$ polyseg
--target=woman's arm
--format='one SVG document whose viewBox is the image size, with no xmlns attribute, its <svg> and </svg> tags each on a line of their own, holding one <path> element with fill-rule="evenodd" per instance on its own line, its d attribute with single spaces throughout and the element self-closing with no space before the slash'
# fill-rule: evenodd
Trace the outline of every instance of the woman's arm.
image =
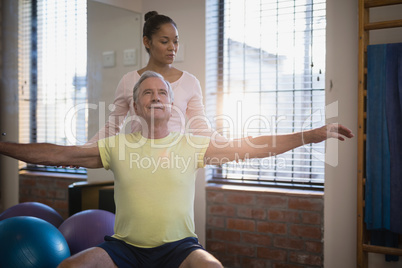
<svg viewBox="0 0 402 268">
<path fill-rule="evenodd" d="M 220 165 L 227 162 L 235 160 L 241 160 L 253 158 L 263 158 L 277 155 L 301 146 L 305 144 L 316 143 L 322 142 L 329 138 L 335 138 L 343 141 L 347 138 L 351 138 L 354 136 L 350 129 L 338 124 L 330 124 L 322 127 L 306 131 L 283 135 L 261 136 L 253 138 L 247 139 L 230 141 L 225 143 L 213 142 L 212 140 L 204 156 L 205 163 L 209 165 Z"/>
<path fill-rule="evenodd" d="M 93 146 L 90 149 L 82 146 L 61 146 L 53 144 L 45 143 L 20 144 L 16 143 L 0 142 L 0 154 L 8 156 L 28 163 L 52 166 L 76 166 L 90 168 L 99 168 L 103 167 L 98 148 Z"/>
</svg>

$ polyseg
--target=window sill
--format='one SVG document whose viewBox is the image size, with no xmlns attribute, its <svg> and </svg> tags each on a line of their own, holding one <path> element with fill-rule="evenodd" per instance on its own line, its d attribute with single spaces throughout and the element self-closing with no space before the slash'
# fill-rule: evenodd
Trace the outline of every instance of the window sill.
<svg viewBox="0 0 402 268">
<path fill-rule="evenodd" d="M 24 170 L 20 170 L 19 173 L 19 175 L 28 176 L 38 177 L 39 176 L 41 177 L 56 178 L 75 179 L 78 181 L 87 180 L 87 175 L 85 174 L 66 173 L 46 172 L 34 171 Z"/>
<path fill-rule="evenodd" d="M 232 185 L 226 185 L 222 184 L 208 183 L 206 187 L 207 189 L 216 190 L 239 191 L 243 191 L 259 193 L 267 193 L 278 194 L 282 195 L 285 194 L 289 196 L 302 196 L 307 197 L 305 196 L 314 197 L 321 197 L 325 194 L 324 193 L 323 191 L 318 191 L 294 189 L 279 188 L 269 187 L 252 186 Z"/>
</svg>

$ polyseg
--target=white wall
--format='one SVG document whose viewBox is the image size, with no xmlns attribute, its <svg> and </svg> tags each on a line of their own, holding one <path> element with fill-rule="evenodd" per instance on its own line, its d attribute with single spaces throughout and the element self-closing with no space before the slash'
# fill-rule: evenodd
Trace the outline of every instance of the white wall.
<svg viewBox="0 0 402 268">
<path fill-rule="evenodd" d="M 110 5 L 124 9 L 136 12 L 142 12 L 142 1 L 140 0 L 87 0 L 106 4 Z"/>
<path fill-rule="evenodd" d="M 1 20 L 2 24 L 1 31 L 1 62 L 0 103 L 0 133 L 6 132 L 6 136 L 0 136 L 0 141 L 18 141 L 18 61 L 18 1 L 10 0 L 3 0 L 1 3 Z M 18 161 L 12 159 L 4 156 L 0 156 L 0 212 L 9 207 L 18 203 Z"/>
<path fill-rule="evenodd" d="M 346 267 L 356 267 L 356 203 L 357 151 L 357 137 L 344 143 L 328 144 L 327 153 L 331 154 L 326 158 L 335 157 L 339 163 L 336 167 L 326 165 L 324 205 L 324 267 Z M 358 59 L 358 16 L 357 1 L 341 0 L 327 0 L 327 48 L 326 71 L 326 105 L 338 102 L 338 117 L 329 121 L 336 121 L 349 127 L 357 134 L 357 105 L 358 81 L 357 77 Z M 334 86 L 330 89 L 331 80 Z"/>
</svg>

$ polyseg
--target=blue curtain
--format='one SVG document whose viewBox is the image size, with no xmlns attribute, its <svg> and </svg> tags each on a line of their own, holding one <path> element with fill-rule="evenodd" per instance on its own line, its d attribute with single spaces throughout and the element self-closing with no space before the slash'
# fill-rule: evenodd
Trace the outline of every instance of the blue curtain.
<svg viewBox="0 0 402 268">
<path fill-rule="evenodd" d="M 369 45 L 367 51 L 367 122 L 366 163 L 365 214 L 365 220 L 368 230 L 373 230 L 371 234 L 371 244 L 398 247 L 398 234 L 402 234 L 402 43 L 397 44 Z M 387 256 L 387 260 L 397 260 L 397 258 Z"/>
</svg>

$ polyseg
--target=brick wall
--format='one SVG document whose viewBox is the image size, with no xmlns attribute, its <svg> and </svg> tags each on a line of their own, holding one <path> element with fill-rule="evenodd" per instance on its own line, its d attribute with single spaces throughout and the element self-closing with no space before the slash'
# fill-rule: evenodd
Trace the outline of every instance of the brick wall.
<svg viewBox="0 0 402 268">
<path fill-rule="evenodd" d="M 37 172 L 21 172 L 19 178 L 19 202 L 39 202 L 47 205 L 55 209 L 64 219 L 68 219 L 68 186 L 75 182 L 86 180 L 86 176 L 80 175 L 57 174 L 53 174 Z"/>
<path fill-rule="evenodd" d="M 218 258 L 225 267 L 288 268 L 323 267 L 323 193 L 279 190 L 272 190 L 231 186 L 221 187 L 217 185 L 208 185 L 206 191 L 207 208 L 206 231 L 206 249 Z"/>
</svg>

